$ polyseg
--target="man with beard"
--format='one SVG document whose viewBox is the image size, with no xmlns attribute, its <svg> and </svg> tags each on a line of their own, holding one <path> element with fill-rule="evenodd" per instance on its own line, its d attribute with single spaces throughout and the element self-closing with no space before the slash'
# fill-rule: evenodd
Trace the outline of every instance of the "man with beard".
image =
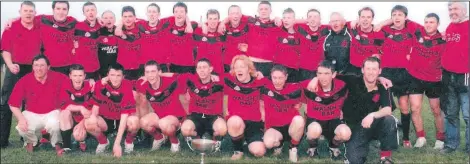
<svg viewBox="0 0 470 164">
<path fill-rule="evenodd" d="M 469 60 L 468 56 L 469 52 L 468 46 L 469 36 L 469 19 L 467 15 L 468 9 L 468 2 L 449 2 L 448 4 L 449 16 L 452 22 L 449 25 L 446 30 L 446 37 L 447 44 L 441 61 L 443 69 L 442 82 L 444 87 L 440 99 L 441 106 L 445 114 L 446 121 L 445 130 L 446 128 L 445 147 L 441 152 L 448 153 L 455 151 L 460 144 L 460 120 L 459 114 L 461 109 L 466 126 L 466 149 L 467 153 L 470 153 L 469 113 L 469 94 L 470 90 L 469 83 Z"/>
<path fill-rule="evenodd" d="M 19 12 L 20 14 L 20 20 L 13 23 L 9 29 L 5 29 L 2 36 L 1 46 L 3 60 L 6 64 L 5 77 L 2 88 L 0 100 L 0 124 L 2 133 L 0 135 L 0 147 L 4 147 L 8 146 L 9 142 L 10 131 L 12 118 L 12 114 L 7 102 L 8 102 L 11 93 L 16 83 L 24 76 L 32 71 L 31 62 L 35 55 L 39 54 L 41 45 L 39 24 L 34 24 L 34 17 L 36 13 L 35 4 L 30 1 L 24 1 L 21 5 Z"/>
</svg>

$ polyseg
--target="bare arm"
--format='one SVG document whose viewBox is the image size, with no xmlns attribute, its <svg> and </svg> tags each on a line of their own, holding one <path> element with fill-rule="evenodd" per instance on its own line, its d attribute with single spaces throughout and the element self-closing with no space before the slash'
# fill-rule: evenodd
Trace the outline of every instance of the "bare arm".
<svg viewBox="0 0 470 164">
<path fill-rule="evenodd" d="M 265 105 L 263 100 L 260 100 L 260 108 L 261 118 L 264 123 L 265 120 Z"/>
<path fill-rule="evenodd" d="M 224 95 L 223 112 L 224 116 L 225 116 L 229 115 L 228 110 L 228 96 L 226 95 Z"/>
<path fill-rule="evenodd" d="M 15 117 L 18 121 L 18 126 L 21 131 L 26 132 L 28 131 L 28 125 L 27 121 L 23 115 L 20 109 L 17 107 L 10 106 L 10 109 Z"/>
</svg>

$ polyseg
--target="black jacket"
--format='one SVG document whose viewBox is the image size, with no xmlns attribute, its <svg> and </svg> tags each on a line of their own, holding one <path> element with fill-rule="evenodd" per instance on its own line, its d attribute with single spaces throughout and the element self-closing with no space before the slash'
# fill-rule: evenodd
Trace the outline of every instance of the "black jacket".
<svg viewBox="0 0 470 164">
<path fill-rule="evenodd" d="M 323 46 L 325 53 L 325 58 L 326 60 L 330 60 L 335 66 L 338 73 L 344 73 L 344 72 L 350 64 L 350 57 L 349 59 L 350 51 L 350 45 L 352 37 L 351 36 L 348 31 L 346 25 L 339 33 L 335 33 L 334 31 L 330 29 L 329 33 L 325 39 L 324 46 Z"/>
</svg>

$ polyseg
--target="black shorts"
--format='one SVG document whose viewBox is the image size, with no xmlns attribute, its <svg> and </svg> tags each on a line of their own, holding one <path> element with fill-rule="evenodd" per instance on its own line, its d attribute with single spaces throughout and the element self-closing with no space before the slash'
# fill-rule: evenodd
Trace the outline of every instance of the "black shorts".
<svg viewBox="0 0 470 164">
<path fill-rule="evenodd" d="M 283 142 L 287 142 L 291 141 L 291 137 L 289 133 L 289 126 L 291 125 L 287 125 L 279 127 L 272 126 L 271 128 L 276 130 L 281 133 L 282 137 L 283 138 L 281 143 Z"/>
<path fill-rule="evenodd" d="M 315 76 L 316 78 L 316 71 L 312 71 L 304 69 L 299 69 L 299 72 L 298 81 L 302 81 L 310 79 L 310 80 L 314 78 Z"/>
<path fill-rule="evenodd" d="M 440 82 L 431 82 L 422 80 L 412 77 L 413 79 L 411 80 L 413 80 L 410 86 L 409 93 L 410 94 L 424 94 L 429 98 L 439 98 L 441 94 L 442 88 L 442 83 Z"/>
<path fill-rule="evenodd" d="M 262 142 L 263 140 L 264 123 L 260 121 L 261 122 L 257 122 L 245 120 L 244 122 L 245 126 L 244 133 L 245 140 L 249 146 L 250 143 L 259 141 Z"/>
<path fill-rule="evenodd" d="M 197 135 L 202 138 L 202 137 L 206 132 L 212 136 L 214 132 L 213 125 L 216 120 L 223 117 L 221 117 L 217 115 L 206 115 L 198 113 L 191 113 L 193 114 L 189 115 L 187 119 L 192 121 L 194 124 L 196 128 Z"/>
<path fill-rule="evenodd" d="M 362 70 L 361 70 L 362 68 L 354 66 L 355 65 L 350 64 L 346 70 L 345 73 L 347 75 L 361 76 L 362 74 Z"/>
<path fill-rule="evenodd" d="M 142 66 L 137 69 L 129 70 L 124 70 L 124 78 L 131 81 L 136 81 L 143 76 L 143 65 L 140 65 Z"/>
<path fill-rule="evenodd" d="M 169 72 L 169 69 L 168 64 L 159 64 L 159 67 L 162 72 Z"/>
<path fill-rule="evenodd" d="M 104 132 L 106 136 L 109 134 L 113 133 L 118 131 L 120 123 L 120 120 L 114 120 L 108 119 L 103 117 L 104 120 L 107 126 L 107 130 Z"/>
<path fill-rule="evenodd" d="M 229 73 L 231 68 L 231 66 L 226 64 L 224 64 L 224 71 L 225 73 Z"/>
<path fill-rule="evenodd" d="M 99 80 L 100 76 L 100 75 L 99 71 L 94 71 L 96 72 L 86 72 L 86 79 L 92 79 L 96 81 Z"/>
<path fill-rule="evenodd" d="M 268 77 L 270 77 L 271 70 L 273 66 L 273 62 L 253 62 L 256 69 L 258 71 L 262 73 L 264 77 L 267 77 L 269 79 Z"/>
<path fill-rule="evenodd" d="M 294 69 L 292 68 L 286 67 L 288 76 L 287 79 L 286 83 L 295 83 L 299 82 L 299 71 L 298 69 Z"/>
<path fill-rule="evenodd" d="M 69 75 L 70 68 L 70 64 L 69 66 L 57 67 L 51 67 L 50 69 L 54 71 L 59 72 L 67 76 Z"/>
<path fill-rule="evenodd" d="M 411 76 L 407 71 L 405 68 L 383 68 L 382 71 L 381 76 L 386 78 L 392 81 L 393 86 L 391 90 L 394 95 L 395 96 L 399 97 L 403 96 L 408 95 L 412 80 Z"/>
<path fill-rule="evenodd" d="M 195 72 L 195 66 L 184 66 L 172 64 L 170 64 L 169 69 L 170 72 L 175 73 L 181 74 L 188 73 L 194 74 Z"/>
<path fill-rule="evenodd" d="M 318 120 L 311 118 L 307 118 L 307 127 L 312 123 L 315 122 L 319 123 L 322 129 L 322 134 L 324 137 L 330 141 L 332 141 L 335 135 L 335 130 L 340 124 L 344 124 L 344 121 L 340 119 L 324 120 Z M 305 128 L 307 129 L 309 128 Z"/>
</svg>

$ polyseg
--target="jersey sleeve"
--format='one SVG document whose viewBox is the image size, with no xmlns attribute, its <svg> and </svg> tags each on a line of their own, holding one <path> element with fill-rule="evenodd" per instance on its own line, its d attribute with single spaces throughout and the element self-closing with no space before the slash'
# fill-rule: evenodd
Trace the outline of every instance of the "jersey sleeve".
<svg viewBox="0 0 470 164">
<path fill-rule="evenodd" d="M 104 101 L 102 93 L 103 88 L 104 90 L 104 85 L 102 85 L 100 81 L 99 81 L 95 83 L 94 92 L 93 90 L 92 100 L 91 98 L 90 102 L 92 105 L 96 105 L 98 106 Z"/>
<path fill-rule="evenodd" d="M 70 100 L 70 96 L 67 92 L 66 84 L 62 84 L 61 89 L 59 91 L 59 106 L 61 110 L 65 110 L 67 107 L 67 106 L 71 104 Z"/>
<path fill-rule="evenodd" d="M 142 84 L 143 80 L 140 79 L 136 81 L 135 86 L 137 92 L 143 94 L 145 94 L 145 87 L 144 87 L 147 83 Z"/>
<path fill-rule="evenodd" d="M 123 101 L 121 103 L 121 113 L 124 114 L 132 114 L 136 112 L 136 103 L 134 97 L 133 98 L 132 88 L 131 86 L 124 88 L 127 89 L 122 92 L 124 92 Z"/>
<path fill-rule="evenodd" d="M 25 98 L 26 94 L 25 78 L 23 77 L 24 78 L 20 79 L 13 89 L 13 90 L 10 96 L 8 104 L 11 106 L 19 108 L 20 106 L 21 108 L 22 103 Z"/>
<path fill-rule="evenodd" d="M 381 108 L 387 107 L 391 107 L 392 108 L 392 112 L 395 108 L 395 106 L 394 101 L 392 95 L 390 91 L 390 89 L 386 89 L 381 86 L 379 88 L 380 99 L 379 100 Z"/>
<path fill-rule="evenodd" d="M 11 28 L 9 29 L 7 29 L 3 32 L 2 37 L 0 50 L 10 52 L 12 52 L 12 34 L 13 36 L 12 32 L 13 32 Z"/>
</svg>

